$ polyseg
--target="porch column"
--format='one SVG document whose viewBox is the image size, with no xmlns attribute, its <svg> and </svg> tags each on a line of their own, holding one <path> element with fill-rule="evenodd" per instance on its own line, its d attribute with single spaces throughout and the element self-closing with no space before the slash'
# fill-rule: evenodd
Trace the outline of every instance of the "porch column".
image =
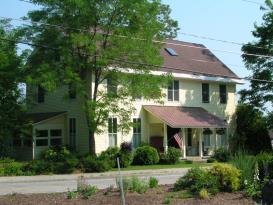
<svg viewBox="0 0 273 205">
<path fill-rule="evenodd" d="M 186 158 L 186 135 L 185 128 L 180 128 L 182 129 L 182 133 L 183 147 L 183 158 Z"/>
<path fill-rule="evenodd" d="M 168 143 L 167 130 L 167 126 L 164 122 L 164 137 L 163 141 L 164 151 L 166 153 L 168 149 Z"/>
<path fill-rule="evenodd" d="M 199 136 L 199 155 L 202 159 L 203 155 L 202 142 L 202 138 L 203 138 L 201 130 L 203 129 L 198 129 L 199 134 L 198 132 Z"/>
<path fill-rule="evenodd" d="M 216 128 L 213 129 L 213 134 L 215 141 L 215 149 L 214 150 L 218 149 L 217 148 L 217 144 L 218 142 L 217 141 Z"/>
<path fill-rule="evenodd" d="M 33 124 L 32 127 L 32 159 L 34 160 L 35 159 L 35 155 L 36 143 L 35 144 L 36 140 L 36 135 L 35 130 Z"/>
</svg>

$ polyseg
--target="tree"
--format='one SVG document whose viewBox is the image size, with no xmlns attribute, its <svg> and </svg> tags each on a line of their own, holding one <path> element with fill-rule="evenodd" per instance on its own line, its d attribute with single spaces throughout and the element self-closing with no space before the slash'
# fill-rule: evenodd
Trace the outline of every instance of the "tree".
<svg viewBox="0 0 273 205">
<path fill-rule="evenodd" d="M 255 106 L 255 107 L 264 108 L 267 102 L 273 105 L 273 91 L 272 93 L 273 85 L 272 81 L 273 79 L 273 62 L 272 57 L 265 57 L 257 56 L 243 55 L 243 59 L 247 68 L 253 72 L 251 78 L 263 80 L 266 81 L 260 81 L 252 80 L 250 85 L 250 89 L 245 89 L 240 92 L 242 102 L 248 102 Z M 257 40 L 246 44 L 242 47 L 242 51 L 246 53 L 253 53 L 262 55 L 273 56 L 273 5 L 271 0 L 266 0 L 267 10 L 263 17 L 263 23 L 260 25 L 255 24 L 254 29 L 252 33 Z"/>
<path fill-rule="evenodd" d="M 237 106 L 236 115 L 236 121 L 237 125 L 235 135 L 232 139 L 233 140 L 232 145 L 234 150 L 242 150 L 246 151 L 250 153 L 257 154 L 264 151 L 267 152 L 272 150 L 270 139 L 268 132 L 266 118 L 262 115 L 264 114 L 252 105 L 241 104 Z"/>
<path fill-rule="evenodd" d="M 39 22 L 25 28 L 26 39 L 37 45 L 29 57 L 27 66 L 30 74 L 28 83 L 39 84 L 48 90 L 52 90 L 58 87 L 58 82 L 75 84 L 82 97 L 89 131 L 89 145 L 91 153 L 95 153 L 95 141 L 94 134 L 100 131 L 107 121 L 110 114 L 118 116 L 120 120 L 119 128 L 127 131 L 130 125 L 130 116 L 133 111 L 132 100 L 138 96 L 142 96 L 146 99 L 160 100 L 162 96 L 161 87 L 166 85 L 169 78 L 165 76 L 157 76 L 151 75 L 151 69 L 156 71 L 157 67 L 151 67 L 146 64 L 162 65 L 162 58 L 159 52 L 162 44 L 153 42 L 153 39 L 162 40 L 175 37 L 177 30 L 177 22 L 170 18 L 170 8 L 162 4 L 160 0 L 60 0 L 56 1 L 48 0 L 32 0 L 32 2 L 41 6 L 41 10 L 32 11 L 27 16 L 34 22 Z M 110 90 L 114 91 L 118 85 L 117 92 L 106 93 L 101 90 L 107 78 L 111 84 Z M 89 83 L 92 78 L 93 84 Z"/>
<path fill-rule="evenodd" d="M 0 88 L 0 157 L 7 156 L 10 154 L 10 150 L 12 143 L 12 137 L 19 131 L 22 124 L 20 119 L 22 114 L 23 108 L 21 101 L 21 94 L 20 90 L 18 86 L 21 81 L 22 83 L 22 72 L 23 74 L 22 65 L 22 59 L 17 53 L 17 47 L 15 42 L 20 38 L 19 32 L 13 29 L 12 28 L 8 21 L 3 21 L 3 19 L 0 23 Z M 4 40 L 9 39 L 10 41 Z"/>
</svg>

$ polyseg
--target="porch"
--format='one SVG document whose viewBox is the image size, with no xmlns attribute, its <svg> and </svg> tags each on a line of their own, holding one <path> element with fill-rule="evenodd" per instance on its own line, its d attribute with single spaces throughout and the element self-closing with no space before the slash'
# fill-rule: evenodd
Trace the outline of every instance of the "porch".
<svg viewBox="0 0 273 205">
<path fill-rule="evenodd" d="M 227 130 L 227 123 L 223 120 L 214 115 L 211 114 L 202 108 L 198 107 L 162 106 L 144 106 L 144 108 L 147 112 L 148 122 L 148 128 L 149 132 L 148 137 L 148 142 L 160 152 L 166 152 L 169 147 L 175 147 L 181 149 L 183 158 L 204 158 L 212 155 L 217 148 L 222 147 L 228 147 Z"/>
</svg>

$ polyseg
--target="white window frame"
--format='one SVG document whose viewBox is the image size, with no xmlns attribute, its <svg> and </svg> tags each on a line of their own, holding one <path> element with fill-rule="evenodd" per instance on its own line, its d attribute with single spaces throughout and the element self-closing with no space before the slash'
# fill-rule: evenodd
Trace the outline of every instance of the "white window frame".
<svg viewBox="0 0 273 205">
<path fill-rule="evenodd" d="M 110 117 L 108 120 L 108 133 L 109 147 L 113 147 L 117 146 L 117 124 L 118 126 L 117 118 L 113 117 Z M 110 139 L 112 136 L 115 140 L 115 144 L 113 145 L 110 144 Z M 112 128 L 110 131 L 110 121 L 112 124 Z M 114 128 L 114 123 L 116 123 L 116 131 Z"/>
<path fill-rule="evenodd" d="M 167 100 L 170 102 L 178 102 L 180 98 L 179 91 L 180 85 L 180 81 L 178 80 L 173 80 L 171 85 L 167 87 Z M 175 87 L 175 82 L 178 82 L 178 87 L 176 90 Z M 178 99 L 175 99 L 175 94 L 177 94 Z M 169 96 L 170 92 L 171 94 L 171 96 Z M 171 100 L 170 98 L 171 97 Z"/>
<path fill-rule="evenodd" d="M 139 123 L 139 127 L 133 127 L 133 147 L 136 148 L 141 144 L 141 135 L 142 129 L 141 122 L 141 118 L 133 118 L 133 122 L 134 124 Z M 136 139 L 138 139 L 139 142 L 138 143 Z"/>
</svg>

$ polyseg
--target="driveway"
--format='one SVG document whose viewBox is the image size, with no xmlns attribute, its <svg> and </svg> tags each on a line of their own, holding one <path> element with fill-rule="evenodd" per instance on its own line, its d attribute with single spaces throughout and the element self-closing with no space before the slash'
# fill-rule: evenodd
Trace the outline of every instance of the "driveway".
<svg viewBox="0 0 273 205">
<path fill-rule="evenodd" d="M 77 181 L 78 177 L 83 176 L 87 179 L 88 183 L 96 186 L 100 189 L 104 189 L 110 186 L 116 187 L 116 179 L 118 176 L 118 172 L 108 172 L 104 173 L 79 174 L 63 175 L 51 175 L 31 176 L 9 177 L 0 177 L 0 195 L 4 195 L 16 193 L 26 194 L 33 193 L 48 193 L 65 192 L 68 190 L 75 190 L 77 186 Z M 137 176 L 143 178 L 155 177 L 159 180 L 159 184 L 173 184 L 180 177 L 186 174 L 188 168 L 181 168 L 177 169 L 168 169 L 148 170 L 126 171 L 122 171 L 122 176 L 124 177 Z"/>
</svg>

